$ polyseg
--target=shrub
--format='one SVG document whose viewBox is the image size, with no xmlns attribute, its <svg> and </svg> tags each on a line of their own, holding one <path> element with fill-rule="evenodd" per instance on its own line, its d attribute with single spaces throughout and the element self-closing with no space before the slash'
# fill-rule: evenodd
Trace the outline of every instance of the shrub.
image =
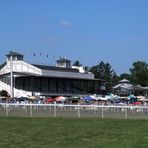
<svg viewBox="0 0 148 148">
<path fill-rule="evenodd" d="M 0 90 L 0 96 L 8 97 L 9 95 L 7 91 L 6 90 L 2 90 L 1 92 Z"/>
</svg>

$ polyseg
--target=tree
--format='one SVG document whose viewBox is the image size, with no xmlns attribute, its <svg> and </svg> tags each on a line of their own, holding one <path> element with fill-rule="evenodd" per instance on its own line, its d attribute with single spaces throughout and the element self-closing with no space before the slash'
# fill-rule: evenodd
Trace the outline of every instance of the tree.
<svg viewBox="0 0 148 148">
<path fill-rule="evenodd" d="M 108 63 L 104 63 L 102 60 L 98 65 L 94 66 L 93 65 L 90 69 L 90 73 L 91 71 L 95 76 L 95 78 L 99 79 L 103 79 L 107 81 L 107 86 L 106 86 L 108 91 L 110 91 L 112 87 L 118 79 L 118 77 L 115 72 L 112 68 L 110 64 Z"/>
<path fill-rule="evenodd" d="M 130 80 L 131 79 L 131 75 L 126 73 L 122 73 L 124 74 L 121 74 L 119 78 L 120 80 L 125 79 Z"/>
<path fill-rule="evenodd" d="M 133 63 L 133 67 L 131 69 L 130 67 L 131 77 L 131 81 L 135 84 L 139 84 L 143 86 L 147 86 L 148 84 L 148 64 L 145 62 L 142 61 L 138 61 Z"/>
<path fill-rule="evenodd" d="M 73 65 L 74 66 L 79 66 L 79 67 L 83 65 L 77 60 L 76 60 Z"/>
<path fill-rule="evenodd" d="M 7 91 L 6 90 L 2 90 L 1 92 L 0 90 L 0 96 L 8 97 L 9 95 Z"/>
<path fill-rule="evenodd" d="M 90 72 L 92 72 L 97 80 L 99 77 L 101 80 L 100 73 L 99 65 L 94 66 L 90 67 Z"/>
<path fill-rule="evenodd" d="M 116 73 L 115 70 L 112 77 L 112 81 L 110 82 L 112 82 L 112 86 L 114 86 L 119 82 L 120 78 Z"/>
</svg>

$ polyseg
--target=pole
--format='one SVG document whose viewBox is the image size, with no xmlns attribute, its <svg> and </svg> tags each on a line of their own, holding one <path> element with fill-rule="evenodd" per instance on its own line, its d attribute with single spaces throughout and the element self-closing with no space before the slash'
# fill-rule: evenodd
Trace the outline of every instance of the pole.
<svg viewBox="0 0 148 148">
<path fill-rule="evenodd" d="M 10 56 L 10 72 L 11 78 L 9 79 L 11 79 L 10 92 L 11 97 L 13 97 L 13 64 L 12 53 Z"/>
<path fill-rule="evenodd" d="M 80 105 L 79 107 L 80 104 L 78 102 L 78 106 L 77 110 L 78 108 L 77 113 L 79 119 L 80 117 Z"/>
<path fill-rule="evenodd" d="M 33 114 L 32 107 L 32 103 L 30 106 L 30 117 L 32 117 L 32 112 Z"/>
<path fill-rule="evenodd" d="M 102 102 L 102 118 L 104 118 L 104 106 L 103 108 L 104 104 Z"/>
<path fill-rule="evenodd" d="M 54 117 L 57 117 L 57 113 L 56 109 L 57 105 L 56 107 L 56 102 L 54 102 Z"/>
<path fill-rule="evenodd" d="M 128 108 L 125 108 L 125 117 L 127 120 L 128 114 Z"/>
</svg>

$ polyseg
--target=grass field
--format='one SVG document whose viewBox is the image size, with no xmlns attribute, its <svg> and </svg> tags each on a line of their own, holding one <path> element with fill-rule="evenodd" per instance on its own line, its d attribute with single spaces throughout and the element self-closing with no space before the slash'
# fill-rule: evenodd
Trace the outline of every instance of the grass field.
<svg viewBox="0 0 148 148">
<path fill-rule="evenodd" d="M 0 117 L 0 148 L 144 148 L 148 148 L 148 120 L 130 120 L 112 119 L 90 118 L 32 118 L 10 117 Z"/>
</svg>

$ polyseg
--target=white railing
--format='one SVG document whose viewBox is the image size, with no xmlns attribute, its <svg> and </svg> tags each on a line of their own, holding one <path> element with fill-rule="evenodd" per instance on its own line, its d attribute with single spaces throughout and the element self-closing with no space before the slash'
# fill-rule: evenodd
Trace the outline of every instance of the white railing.
<svg viewBox="0 0 148 148">
<path fill-rule="evenodd" d="M 92 117 L 111 118 L 122 118 L 126 119 L 131 118 L 129 119 L 134 118 L 140 119 L 138 118 L 147 119 L 148 119 L 148 106 L 117 106 L 89 105 L 79 105 L 59 104 L 25 104 L 7 103 L 0 103 L 0 116 L 12 116 L 31 117 Z"/>
</svg>

